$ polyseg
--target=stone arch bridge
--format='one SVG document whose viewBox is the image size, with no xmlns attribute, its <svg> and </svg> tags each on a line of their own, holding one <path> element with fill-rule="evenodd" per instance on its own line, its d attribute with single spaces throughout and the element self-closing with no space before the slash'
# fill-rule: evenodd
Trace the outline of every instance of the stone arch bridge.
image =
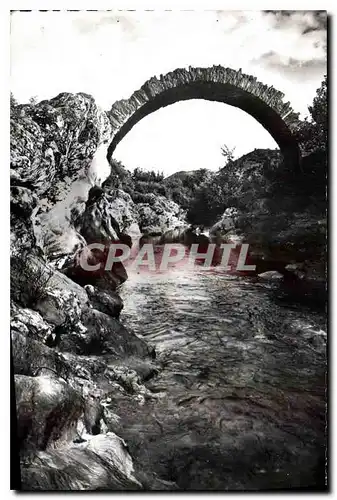
<svg viewBox="0 0 337 500">
<path fill-rule="evenodd" d="M 161 108 L 182 100 L 199 99 L 222 102 L 237 107 L 248 113 L 258 121 L 271 135 L 279 146 L 286 161 L 297 168 L 300 162 L 300 153 L 298 144 L 294 134 L 299 127 L 299 114 L 294 112 L 289 102 L 283 102 L 284 94 L 271 86 L 264 85 L 254 77 L 232 69 L 219 66 L 214 66 L 207 68 L 201 68 L 177 69 L 158 78 L 152 77 L 138 90 L 134 92 L 130 98 L 115 102 L 108 114 L 112 127 L 112 141 L 108 149 L 108 159 L 110 159 L 117 145 L 136 123 L 149 114 Z"/>
</svg>

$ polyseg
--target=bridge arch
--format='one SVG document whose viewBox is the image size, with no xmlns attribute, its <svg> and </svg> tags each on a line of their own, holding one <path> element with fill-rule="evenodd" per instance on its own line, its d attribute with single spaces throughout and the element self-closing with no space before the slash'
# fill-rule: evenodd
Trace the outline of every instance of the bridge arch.
<svg viewBox="0 0 337 500">
<path fill-rule="evenodd" d="M 300 150 L 294 134 L 299 126 L 299 114 L 294 112 L 289 102 L 283 102 L 284 94 L 273 87 L 262 84 L 254 77 L 232 69 L 219 66 L 215 66 L 207 68 L 201 68 L 177 69 L 158 78 L 152 77 L 128 99 L 121 100 L 114 103 L 108 114 L 112 127 L 112 140 L 108 149 L 108 161 L 118 144 L 137 122 L 149 114 L 161 108 L 183 100 L 200 99 L 222 102 L 237 107 L 251 115 L 269 132 L 279 146 L 285 160 L 295 168 L 299 168 L 300 160 Z"/>
</svg>

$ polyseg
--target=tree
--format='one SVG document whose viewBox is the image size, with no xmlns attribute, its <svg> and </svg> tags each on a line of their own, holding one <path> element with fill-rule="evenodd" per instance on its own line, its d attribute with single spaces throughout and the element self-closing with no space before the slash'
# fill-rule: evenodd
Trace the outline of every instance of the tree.
<svg viewBox="0 0 337 500">
<path fill-rule="evenodd" d="M 29 98 L 29 104 L 33 106 L 37 105 L 38 103 L 38 98 L 37 96 L 33 96 Z"/>
<path fill-rule="evenodd" d="M 321 84 L 320 88 L 317 89 L 315 98 L 314 97 L 312 106 L 307 107 L 311 116 L 303 122 L 299 131 L 298 138 L 301 146 L 304 151 L 308 153 L 327 150 L 328 132 L 328 103 L 327 80 L 327 76 L 326 74 Z"/>
<path fill-rule="evenodd" d="M 207 226 L 213 224 L 217 217 L 224 212 L 227 204 L 226 187 L 220 182 L 218 182 L 218 177 L 213 177 L 209 179 L 199 187 L 191 200 L 187 216 L 190 223 L 195 224 L 203 224 Z"/>
<path fill-rule="evenodd" d="M 231 149 L 230 149 L 226 144 L 221 147 L 221 152 L 224 157 L 225 157 L 226 161 L 226 165 L 234 161 L 234 153 L 236 148 L 235 147 Z"/>
<path fill-rule="evenodd" d="M 18 113 L 18 102 L 14 96 L 12 92 L 10 92 L 10 114 L 11 118 L 14 118 Z"/>
<path fill-rule="evenodd" d="M 14 95 L 11 91 L 10 94 L 10 104 L 11 110 L 13 106 L 14 107 L 18 105 L 18 102 L 14 96 Z"/>
</svg>

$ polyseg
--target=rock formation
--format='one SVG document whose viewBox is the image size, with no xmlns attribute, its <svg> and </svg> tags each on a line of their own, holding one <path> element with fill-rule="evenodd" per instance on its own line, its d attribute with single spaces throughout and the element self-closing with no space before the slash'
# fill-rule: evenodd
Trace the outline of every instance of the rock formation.
<svg viewBox="0 0 337 500">
<path fill-rule="evenodd" d="M 85 208 L 85 204 L 90 187 L 101 182 L 109 175 L 110 169 L 105 157 L 107 145 L 111 137 L 111 127 L 106 115 L 95 103 L 92 97 L 83 93 L 75 94 L 62 93 L 49 101 L 43 101 L 36 105 L 18 105 L 11 120 L 11 181 L 12 231 L 14 232 L 12 240 L 12 250 L 31 249 L 35 242 L 50 257 L 69 253 L 84 243 L 72 223 Z M 25 229 L 21 228 L 24 224 L 29 226 Z"/>
<path fill-rule="evenodd" d="M 276 271 L 283 273 L 286 278 L 296 278 L 296 286 L 305 288 L 299 293 L 307 296 L 311 293 L 323 303 L 326 299 L 326 206 L 324 158 L 316 154 L 310 154 L 302 158 L 302 164 L 305 174 L 290 172 L 284 168 L 279 152 L 270 150 L 256 150 L 235 161 L 232 170 L 236 172 L 234 177 L 228 179 L 225 168 L 214 178 L 213 183 L 220 185 L 227 183 L 234 206 L 228 208 L 211 228 L 212 241 L 231 241 L 239 243 L 244 241 L 250 245 L 251 264 L 257 264 L 257 273 Z M 294 289 L 295 283 L 292 279 L 291 284 Z M 295 271 L 301 269 L 300 273 Z"/>
<path fill-rule="evenodd" d="M 83 273 L 78 263 L 87 243 L 119 241 L 131 246 L 134 237 L 158 238 L 160 242 L 179 241 L 190 244 L 195 236 L 192 230 L 186 230 L 185 213 L 177 204 L 163 196 L 146 193 L 141 202 L 135 202 L 129 194 L 105 182 L 110 173 L 109 157 L 120 140 L 141 118 L 161 107 L 183 99 L 202 98 L 224 102 L 237 106 L 254 116 L 273 136 L 286 156 L 297 166 L 298 150 L 292 134 L 297 128 L 297 117 L 279 92 L 258 82 L 252 77 L 219 66 L 211 68 L 178 69 L 158 79 L 152 78 L 128 100 L 116 102 L 109 113 L 104 113 L 89 95 L 63 93 L 53 99 L 33 105 L 18 105 L 12 110 L 11 129 L 11 314 L 12 358 L 18 440 L 14 443 L 20 455 L 22 490 L 175 490 L 179 479 L 180 485 L 193 486 L 194 469 L 185 477 L 185 449 L 189 436 L 181 433 L 179 454 L 173 455 L 175 443 L 170 434 L 165 434 L 160 421 L 151 411 L 151 404 L 162 397 L 162 387 L 153 392 L 146 384 L 161 368 L 154 348 L 118 321 L 123 304 L 116 288 L 128 277 L 122 264 L 107 273 Z M 132 458 L 139 456 L 145 438 L 136 425 L 140 406 L 150 415 L 150 449 L 155 448 L 156 435 L 163 435 L 166 440 L 161 450 L 153 455 L 159 465 L 155 472 L 150 463 L 143 467 Z M 193 455 L 198 458 L 201 449 L 206 464 L 211 456 L 198 443 L 199 438 L 212 442 L 202 431 L 193 444 Z M 124 422 L 130 436 L 135 438 L 132 451 L 119 435 Z M 185 422 L 205 411 L 197 401 L 194 414 L 186 414 Z M 163 400 L 163 412 L 173 411 L 173 421 L 180 415 Z M 104 256 L 105 249 L 101 254 L 92 252 L 89 258 L 98 263 Z M 258 433 L 264 424 L 258 413 L 256 418 Z M 230 466 L 241 472 L 232 461 L 235 452 L 228 454 Z M 200 235 L 200 243 L 210 243 L 206 235 Z M 171 478 L 164 474 L 171 469 L 177 471 Z M 234 218 L 241 214 L 238 210 L 230 214 Z"/>
<path fill-rule="evenodd" d="M 141 381 L 152 372 L 153 349 L 117 320 L 124 303 L 113 289 L 127 277 L 123 269 L 112 272 L 107 291 L 99 280 L 79 280 L 69 272 L 69 264 L 89 241 L 123 239 L 131 244 L 131 238 L 119 228 L 125 214 L 119 209 L 126 203 L 120 191 L 114 199 L 98 187 L 111 172 L 106 157 L 106 147 L 111 138 L 111 127 L 106 115 L 87 94 L 64 94 L 35 105 L 18 105 L 12 110 L 11 125 L 11 322 L 13 375 L 15 379 L 17 440 L 13 445 L 20 454 L 22 490 L 115 489 L 142 489 L 142 484 L 135 476 L 132 461 L 125 444 L 113 431 L 113 425 L 105 423 L 118 418 L 114 411 L 106 410 L 101 401 L 116 393 L 144 400 L 148 392 Z M 63 270 L 62 258 L 68 262 Z M 93 231 L 99 222 L 99 231 Z"/>
<path fill-rule="evenodd" d="M 107 180 L 103 190 L 87 203 L 86 209 L 80 218 L 80 224 L 79 228 L 80 232 L 88 242 L 106 241 L 110 239 L 122 241 L 128 244 L 125 238 L 125 234 L 130 235 L 135 239 L 139 238 L 142 234 L 157 233 L 161 234 L 170 229 L 186 226 L 185 217 L 185 213 L 177 203 L 164 197 L 150 193 L 146 194 L 144 202 L 135 203 L 129 194 L 120 189 L 110 189 Z"/>
</svg>

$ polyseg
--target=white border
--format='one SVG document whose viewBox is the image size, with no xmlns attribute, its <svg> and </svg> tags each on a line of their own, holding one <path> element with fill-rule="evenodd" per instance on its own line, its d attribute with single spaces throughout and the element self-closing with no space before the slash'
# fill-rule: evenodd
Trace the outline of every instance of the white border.
<svg viewBox="0 0 337 500">
<path fill-rule="evenodd" d="M 270 9 L 281 10 L 333 10 L 334 0 L 319 1 L 307 0 L 284 0 L 281 2 L 272 2 L 269 0 L 255 0 L 253 4 L 251 0 L 162 0 L 88 0 L 13 0 L 4 6 L 13 10 L 45 9 L 68 10 L 108 10 L 117 9 L 126 10 L 131 9 L 140 10 L 144 9 L 163 10 L 236 10 L 266 10 Z"/>
<path fill-rule="evenodd" d="M 1 380 L 2 384 L 1 397 L 2 405 L 0 430 L 1 434 L 1 488 L 2 498 L 6 498 L 16 493 L 9 491 L 10 464 L 9 455 L 9 315 L 9 267 L 9 162 L 9 10 L 37 10 L 41 9 L 70 10 L 112 10 L 117 9 L 126 10 L 130 9 L 141 10 L 149 9 L 158 10 L 264 10 L 272 9 L 279 10 L 327 10 L 330 15 L 335 15 L 337 1 L 285 0 L 278 2 L 267 0 L 201 0 L 90 0 L 20 0 L 2 1 L 0 6 L 0 59 L 2 82 L 1 91 L 1 156 L 2 160 L 1 165 L 0 199 L 1 203 L 0 215 L 1 219 L 1 252 L 0 261 L 2 265 L 1 280 L 1 341 L 2 367 Z M 332 328 L 331 324 L 329 335 L 330 355 L 330 416 L 336 415 L 335 400 L 332 396 L 335 385 L 332 360 L 336 359 Z M 332 172 L 334 167 L 333 146 L 333 138 L 331 133 L 330 147 L 331 155 L 330 196 L 332 203 L 330 217 L 330 229 L 333 229 L 333 221 L 337 219 L 336 209 L 337 204 L 333 203 L 335 192 L 335 177 Z M 334 80 L 333 89 L 329 86 L 330 92 L 333 93 L 336 79 L 333 75 L 333 68 L 334 54 L 336 50 L 336 25 L 330 34 L 330 78 Z M 334 429 L 330 429 L 331 440 L 330 449 L 330 486 L 334 486 L 333 480 L 336 470 Z M 331 249 L 330 261 L 332 266 L 334 254 L 336 234 L 332 230 L 330 235 Z M 332 267 L 331 271 L 330 290 L 334 288 L 336 281 L 336 272 Z M 336 305 L 335 296 L 332 296 L 332 303 L 330 307 L 331 315 Z M 237 498 L 238 494 L 226 494 L 226 498 L 230 497 Z M 125 493 L 112 493 L 116 499 Z M 330 112 L 335 112 L 335 101 L 333 101 Z M 265 496 L 261 492 L 252 496 Z M 48 494 L 39 494 L 41 499 Z M 205 497 L 211 493 L 197 495 Z M 291 494 L 287 497 L 295 497 L 297 494 Z M 93 492 L 90 496 L 99 496 Z M 53 493 L 59 496 L 63 493 Z M 272 497 L 281 495 L 276 493 Z M 179 496 L 183 494 L 174 494 Z"/>
</svg>

